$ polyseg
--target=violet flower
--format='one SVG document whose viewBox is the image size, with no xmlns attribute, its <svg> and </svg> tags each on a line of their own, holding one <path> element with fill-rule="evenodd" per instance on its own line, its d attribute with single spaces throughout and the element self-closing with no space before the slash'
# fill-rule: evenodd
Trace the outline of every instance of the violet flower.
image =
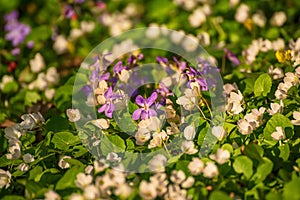
<svg viewBox="0 0 300 200">
<path fill-rule="evenodd" d="M 114 108 L 113 100 L 117 99 L 118 98 L 122 96 L 113 93 L 112 88 L 113 87 L 109 87 L 107 91 L 104 94 L 104 96 L 106 100 L 105 104 L 101 106 L 98 110 L 98 114 L 99 113 L 105 112 L 105 115 L 110 118 L 112 118 L 112 114 L 114 110 L 115 106 Z"/>
<path fill-rule="evenodd" d="M 137 105 L 141 106 L 142 107 L 138 109 L 133 112 L 132 116 L 133 120 L 137 120 L 141 118 L 143 120 L 150 118 L 152 116 L 157 116 L 157 112 L 153 109 L 150 108 L 154 103 L 157 98 L 157 93 L 155 92 L 153 92 L 149 98 L 145 99 L 140 95 L 137 96 L 135 101 Z"/>
<path fill-rule="evenodd" d="M 127 63 L 128 61 L 128 66 L 135 66 L 137 62 L 138 61 L 143 59 L 145 57 L 143 56 L 145 55 L 141 54 L 136 55 L 138 56 L 132 55 L 129 57 Z"/>
<path fill-rule="evenodd" d="M 185 73 L 187 76 L 189 80 L 188 83 L 188 87 L 191 88 L 190 85 L 193 82 L 197 82 L 199 84 L 200 88 L 202 91 L 206 91 L 208 90 L 208 86 L 206 80 L 203 78 L 201 73 L 192 67 L 188 67 Z"/>
<path fill-rule="evenodd" d="M 230 60 L 234 65 L 240 65 L 240 61 L 239 60 L 232 51 L 230 51 L 226 48 L 224 48 L 225 55 L 224 56 Z"/>
<path fill-rule="evenodd" d="M 16 11 L 14 11 L 4 16 L 5 21 L 6 19 L 6 24 L 4 28 L 7 32 L 5 36 L 5 39 L 12 42 L 12 45 L 15 47 L 24 42 L 24 41 L 26 37 L 31 31 L 31 30 L 30 26 L 24 24 L 19 22 L 17 18 L 18 18 L 18 12 Z"/>
</svg>

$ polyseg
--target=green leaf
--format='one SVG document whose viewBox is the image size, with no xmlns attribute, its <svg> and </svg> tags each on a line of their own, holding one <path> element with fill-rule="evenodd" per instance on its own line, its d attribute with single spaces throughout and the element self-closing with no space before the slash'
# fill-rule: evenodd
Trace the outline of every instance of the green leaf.
<svg viewBox="0 0 300 200">
<path fill-rule="evenodd" d="M 237 157 L 234 161 L 233 166 L 234 170 L 238 173 L 240 173 L 244 174 L 247 179 L 249 179 L 253 173 L 253 163 L 251 159 L 250 159 L 246 156 L 241 156 Z"/>
<path fill-rule="evenodd" d="M 45 129 L 49 131 L 57 132 L 65 130 L 68 130 L 69 128 L 69 121 L 67 119 L 60 116 L 54 116 L 52 117 L 48 120 L 47 121 L 45 125 Z"/>
<path fill-rule="evenodd" d="M 176 170 L 182 170 L 182 171 L 186 173 L 184 174 L 189 174 L 188 166 L 190 162 L 186 160 L 179 160 L 176 165 Z"/>
<path fill-rule="evenodd" d="M 293 133 L 294 126 L 291 124 L 290 119 L 283 115 L 278 113 L 275 113 L 267 123 L 265 128 L 264 129 L 264 133 L 263 133 L 266 140 L 274 141 L 272 137 L 271 136 L 272 133 L 276 131 L 276 127 L 281 127 L 284 129 L 286 136 L 286 138 L 288 138 L 292 137 Z"/>
<path fill-rule="evenodd" d="M 264 181 L 267 176 L 272 172 L 273 166 L 273 162 L 269 159 L 265 157 L 261 159 L 263 160 L 263 161 L 259 163 L 258 167 L 257 168 L 256 172 L 253 176 L 251 180 L 254 180 L 257 185 L 260 182 Z"/>
<path fill-rule="evenodd" d="M 71 168 L 70 168 L 57 183 L 56 185 L 56 189 L 59 190 L 63 190 L 67 188 L 74 188 L 76 187 L 75 182 L 77 174 L 84 171 L 84 167 L 82 166 L 75 166 Z"/>
<path fill-rule="evenodd" d="M 81 141 L 78 136 L 76 136 L 69 132 L 59 132 L 55 134 L 54 135 L 51 142 L 54 144 L 55 148 L 62 150 L 68 150 L 69 148 L 70 147 L 75 145 L 81 142 Z"/>
<path fill-rule="evenodd" d="M 41 101 L 41 97 L 37 92 L 33 91 L 27 91 L 25 95 L 25 100 L 24 105 L 28 106 L 32 106 L 32 104 L 37 103 L 40 99 Z"/>
<path fill-rule="evenodd" d="M 256 97 L 263 96 L 265 96 L 266 98 L 267 94 L 271 91 L 272 84 L 272 80 L 270 76 L 266 73 L 264 73 L 259 76 L 255 82 L 254 87 L 254 93 Z"/>
<path fill-rule="evenodd" d="M 25 198 L 21 196 L 15 195 L 9 195 L 5 196 L 1 199 L 4 200 L 25 200 Z"/>
<path fill-rule="evenodd" d="M 32 180 L 38 181 L 40 179 L 36 180 L 36 176 L 37 177 L 41 174 L 43 173 L 43 167 L 42 167 L 38 165 L 39 166 L 37 166 L 31 170 L 29 174 L 29 178 L 27 179 Z"/>
<path fill-rule="evenodd" d="M 5 84 L 2 90 L 3 93 L 13 93 L 17 91 L 19 87 L 17 82 L 13 80 L 14 81 L 11 81 Z"/>
<path fill-rule="evenodd" d="M 264 151 L 262 147 L 256 144 L 252 143 L 246 146 L 245 147 L 245 153 L 249 158 L 259 160 L 257 161 L 261 161 L 264 153 Z"/>
<path fill-rule="evenodd" d="M 300 184 L 300 178 L 296 178 L 298 179 L 295 179 L 285 185 L 283 191 L 283 195 L 284 199 L 291 200 L 299 200 L 300 198 L 300 192 L 299 188 Z"/>
<path fill-rule="evenodd" d="M 282 145 L 278 147 L 278 148 L 280 152 L 279 157 L 283 159 L 283 161 L 287 161 L 289 157 L 290 153 L 290 149 L 288 144 L 284 144 L 286 145 Z"/>
<path fill-rule="evenodd" d="M 222 200 L 220 199 L 225 200 L 231 200 L 231 198 L 225 193 L 221 191 L 215 190 L 217 191 L 213 191 L 209 197 L 209 200 Z"/>
<path fill-rule="evenodd" d="M 125 141 L 119 136 L 115 134 L 113 135 L 107 135 L 107 136 L 111 143 L 112 143 L 118 147 L 119 147 L 123 150 L 127 149 L 126 148 Z"/>
</svg>

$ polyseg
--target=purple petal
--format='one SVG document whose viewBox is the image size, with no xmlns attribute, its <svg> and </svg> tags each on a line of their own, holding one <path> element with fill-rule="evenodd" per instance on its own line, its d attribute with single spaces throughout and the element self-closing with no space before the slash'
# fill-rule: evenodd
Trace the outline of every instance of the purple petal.
<svg viewBox="0 0 300 200">
<path fill-rule="evenodd" d="M 98 109 L 98 113 L 101 113 L 105 111 L 107 106 L 109 105 L 105 104 L 103 105 Z"/>
<path fill-rule="evenodd" d="M 142 110 L 141 115 L 141 119 L 144 120 L 150 118 L 149 113 L 148 111 Z"/>
<path fill-rule="evenodd" d="M 110 118 L 112 118 L 112 114 L 114 110 L 114 104 L 112 103 L 110 103 L 107 107 L 105 111 L 105 115 Z"/>
<path fill-rule="evenodd" d="M 144 110 L 140 108 L 136 110 L 135 110 L 132 115 L 133 120 L 138 120 L 140 118 L 141 114 L 141 112 Z"/>
<path fill-rule="evenodd" d="M 113 94 L 112 89 L 112 87 L 109 87 L 107 91 L 106 91 L 104 95 L 106 99 L 110 99 L 111 98 Z"/>
<path fill-rule="evenodd" d="M 99 77 L 99 81 L 104 80 L 108 80 L 110 76 L 110 73 L 108 72 L 104 74 Z"/>
<path fill-rule="evenodd" d="M 147 105 L 150 106 L 154 103 L 157 98 L 157 93 L 155 92 L 153 92 L 150 97 L 146 100 Z"/>
<path fill-rule="evenodd" d="M 135 101 L 137 105 L 142 106 L 144 106 L 145 100 L 141 95 L 139 95 L 137 96 Z"/>
<path fill-rule="evenodd" d="M 157 112 L 153 109 L 148 109 L 148 112 L 150 117 L 155 116 L 157 116 Z"/>
</svg>

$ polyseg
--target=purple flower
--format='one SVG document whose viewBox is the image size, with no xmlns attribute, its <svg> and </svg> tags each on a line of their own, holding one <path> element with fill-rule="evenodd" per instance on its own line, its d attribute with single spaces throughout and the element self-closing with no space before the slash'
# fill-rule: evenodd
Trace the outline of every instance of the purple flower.
<svg viewBox="0 0 300 200">
<path fill-rule="evenodd" d="M 92 86 L 90 85 L 86 85 L 84 86 L 79 90 L 86 93 L 85 94 L 87 97 L 93 90 Z"/>
<path fill-rule="evenodd" d="M 11 54 L 15 56 L 20 54 L 20 48 L 14 48 L 11 52 Z"/>
<path fill-rule="evenodd" d="M 226 48 L 224 48 L 225 55 L 224 56 L 230 60 L 234 65 L 240 65 L 240 61 L 239 60 L 235 55 L 234 53 L 230 51 Z"/>
<path fill-rule="evenodd" d="M 137 62 L 138 61 L 143 59 L 144 57 L 144 55 L 143 54 L 139 54 L 136 56 L 132 55 L 128 58 L 128 62 L 127 60 L 129 66 L 134 66 Z"/>
<path fill-rule="evenodd" d="M 190 87 L 190 84 L 193 82 L 197 82 L 199 84 L 200 88 L 202 91 L 206 91 L 208 90 L 208 86 L 206 81 L 203 77 L 200 71 L 198 71 L 192 67 L 188 67 L 186 70 L 185 74 L 186 74 L 189 80 L 188 83 L 188 87 Z"/>
<path fill-rule="evenodd" d="M 74 8 L 68 5 L 65 7 L 65 9 L 64 14 L 66 18 L 70 19 L 74 17 L 75 16 L 76 16 L 75 10 L 73 9 Z"/>
<path fill-rule="evenodd" d="M 34 41 L 31 40 L 27 42 L 27 48 L 31 49 L 32 48 L 34 47 Z"/>
<path fill-rule="evenodd" d="M 114 110 L 115 106 L 114 108 L 113 100 L 117 99 L 118 98 L 122 96 L 118 95 L 117 95 L 113 93 L 112 88 L 113 87 L 109 87 L 107 91 L 104 94 L 104 96 L 106 100 L 105 104 L 101 106 L 98 110 L 98 114 L 99 113 L 105 112 L 105 115 L 110 118 L 112 118 L 112 114 Z"/>
<path fill-rule="evenodd" d="M 122 65 L 122 63 L 120 60 L 119 63 L 118 61 L 114 67 L 113 66 L 113 71 L 115 74 L 119 73 L 124 69 L 126 69 L 126 67 Z"/>
<path fill-rule="evenodd" d="M 30 26 L 24 24 L 19 22 L 17 18 L 18 18 L 18 12 L 16 11 L 14 11 L 4 16 L 5 21 L 6 19 L 5 31 L 7 32 L 5 36 L 5 39 L 12 42 L 12 45 L 15 47 L 24 42 L 24 41 L 26 37 L 31 31 L 31 30 Z"/>
<path fill-rule="evenodd" d="M 155 110 L 150 108 L 154 103 L 157 98 L 157 93 L 155 92 L 153 92 L 149 98 L 145 99 L 140 95 L 137 96 L 135 101 L 137 105 L 141 106 L 142 107 L 138 109 L 133 112 L 132 117 L 135 120 L 137 120 L 141 118 L 143 120 L 150 118 L 152 116 L 157 116 L 157 114 Z"/>
</svg>

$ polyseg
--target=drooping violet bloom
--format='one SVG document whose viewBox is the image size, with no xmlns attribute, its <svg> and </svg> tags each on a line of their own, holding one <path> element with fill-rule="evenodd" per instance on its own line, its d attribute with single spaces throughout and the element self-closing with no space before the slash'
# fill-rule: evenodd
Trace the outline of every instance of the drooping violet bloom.
<svg viewBox="0 0 300 200">
<path fill-rule="evenodd" d="M 112 88 L 113 87 L 109 87 L 107 91 L 104 94 L 104 96 L 106 100 L 105 104 L 103 105 L 98 109 L 98 113 L 100 113 L 104 112 L 107 117 L 112 118 L 112 114 L 114 110 L 115 106 L 114 108 L 113 100 L 114 100 L 121 97 L 122 96 L 113 93 Z"/>
<path fill-rule="evenodd" d="M 158 56 L 157 55 L 156 60 L 158 63 L 167 65 L 168 63 L 168 59 L 160 56 Z"/>
<path fill-rule="evenodd" d="M 208 90 L 208 86 L 206 81 L 203 77 L 201 73 L 192 67 L 188 67 L 185 73 L 187 76 L 189 80 L 187 85 L 188 85 L 189 88 L 191 88 L 191 83 L 193 82 L 197 82 L 199 84 L 200 88 L 202 91 L 206 91 Z"/>
<path fill-rule="evenodd" d="M 180 62 L 176 57 L 173 57 L 173 59 L 179 70 L 182 71 L 188 67 L 187 62 L 183 61 Z"/>
<path fill-rule="evenodd" d="M 73 7 L 72 7 L 68 5 L 66 7 L 65 5 L 64 12 L 64 16 L 69 19 L 76 17 L 76 13 Z"/>
<path fill-rule="evenodd" d="M 138 60 L 139 62 L 141 60 L 145 57 L 143 56 L 145 55 L 141 54 L 136 55 L 138 56 L 132 55 L 129 57 L 127 63 L 128 61 L 128 66 L 135 66 Z"/>
<path fill-rule="evenodd" d="M 162 82 L 159 83 L 159 88 L 156 89 L 156 92 L 160 94 L 162 97 L 166 97 L 169 96 L 174 95 L 171 90 L 167 87 L 166 88 L 165 84 Z"/>
<path fill-rule="evenodd" d="M 13 11 L 13 12 L 8 14 L 4 16 L 5 21 L 6 19 L 6 24 L 4 28 L 6 32 L 5 39 L 12 42 L 12 45 L 15 47 L 24 42 L 24 41 L 26 37 L 31 31 L 31 30 L 30 26 L 24 24 L 19 22 L 17 18 L 18 18 L 18 13 L 17 11 Z"/>
<path fill-rule="evenodd" d="M 14 48 L 11 52 L 11 54 L 15 56 L 20 54 L 20 48 Z"/>
<path fill-rule="evenodd" d="M 32 49 L 34 46 L 34 41 L 31 40 L 27 42 L 27 48 Z"/>
<path fill-rule="evenodd" d="M 115 74 L 119 73 L 124 69 L 126 69 L 126 67 L 122 65 L 122 61 L 118 61 L 120 62 L 117 62 L 113 68 L 114 75 Z"/>
<path fill-rule="evenodd" d="M 232 51 L 230 51 L 226 48 L 224 48 L 224 53 L 225 51 L 224 57 L 228 58 L 234 65 L 240 65 L 240 61 L 239 60 Z"/>
<path fill-rule="evenodd" d="M 87 97 L 93 90 L 92 86 L 90 85 L 86 85 L 84 86 L 79 90 L 83 92 L 84 92 Z"/>
<path fill-rule="evenodd" d="M 142 107 L 138 109 L 133 112 L 132 116 L 133 120 L 137 120 L 141 118 L 143 120 L 147 119 L 153 116 L 157 116 L 157 112 L 154 109 L 150 108 L 154 103 L 157 98 L 157 93 L 155 92 L 153 92 L 149 98 L 145 99 L 140 95 L 137 96 L 135 101 L 137 105 L 141 106 Z"/>
</svg>

